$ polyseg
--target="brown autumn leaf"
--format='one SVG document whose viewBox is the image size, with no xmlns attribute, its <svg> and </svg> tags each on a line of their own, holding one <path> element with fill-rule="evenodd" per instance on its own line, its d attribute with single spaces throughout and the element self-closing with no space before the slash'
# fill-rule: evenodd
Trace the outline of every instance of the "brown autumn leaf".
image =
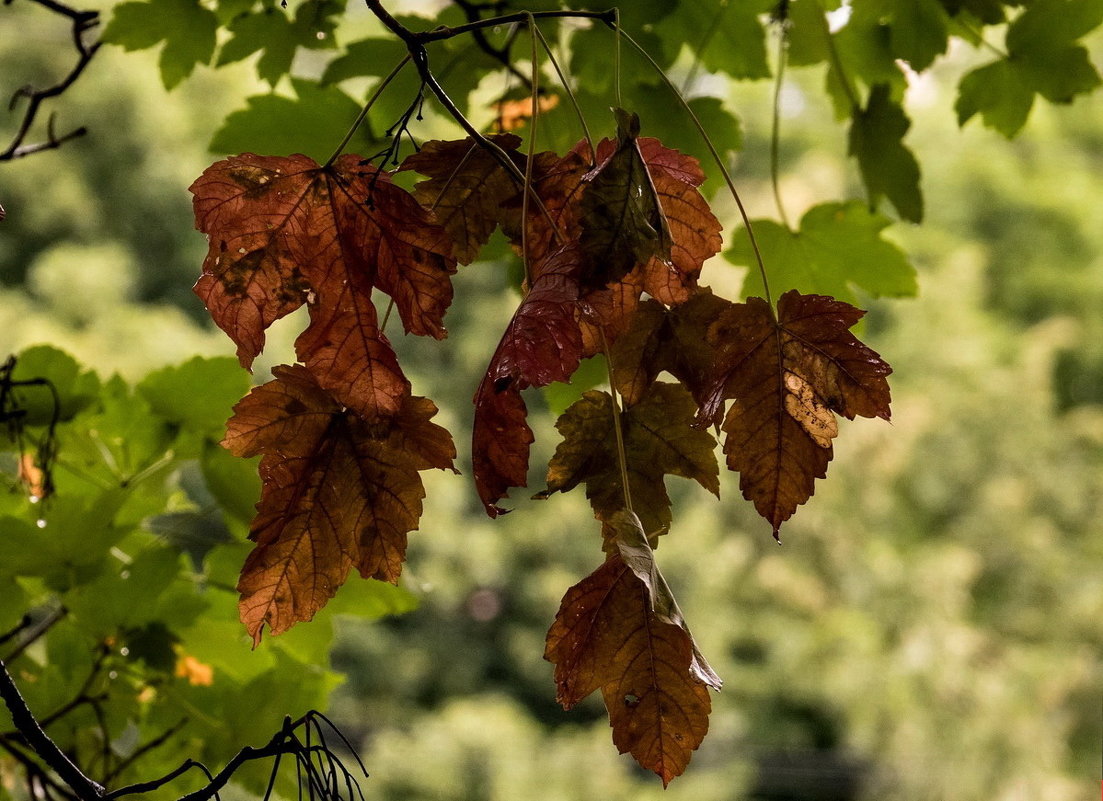
<svg viewBox="0 0 1103 801">
<path fill-rule="evenodd" d="M 719 469 L 714 451 L 716 443 L 711 434 L 693 425 L 697 404 L 681 385 L 656 382 L 636 405 L 620 413 L 632 506 L 649 535 L 663 532 L 671 522 L 670 499 L 665 486 L 665 475 L 674 475 L 694 480 L 713 494 L 719 494 Z M 607 525 L 614 514 L 625 507 L 625 502 L 611 400 L 607 393 L 593 390 L 587 392 L 559 417 L 556 426 L 563 438 L 549 463 L 546 480 L 547 488 L 535 497 L 546 498 L 556 492 L 566 492 L 583 483 L 596 517 Z M 605 525 L 606 551 L 613 551 L 612 531 Z"/>
<path fill-rule="evenodd" d="M 599 158 L 599 165 L 585 176 L 586 185 L 581 195 L 579 244 L 587 260 L 587 269 L 583 272 L 582 283 L 586 289 L 603 287 L 620 280 L 637 266 L 655 258 L 668 264 L 672 247 L 670 230 L 654 184 L 637 142 L 640 127 L 638 115 L 614 108 L 618 128 L 615 149 L 607 158 Z"/>
<path fill-rule="evenodd" d="M 413 170 L 430 178 L 415 185 L 414 194 L 420 204 L 430 211 L 453 239 L 456 257 L 462 265 L 474 261 L 499 223 L 501 202 L 518 194 L 517 182 L 493 154 L 469 138 L 456 141 L 428 141 L 418 151 L 405 159 L 398 171 Z M 522 140 L 512 133 L 487 137 L 513 157 L 519 169 L 524 169 L 525 159 L 514 153 Z"/>
<path fill-rule="evenodd" d="M 334 400 L 302 365 L 274 367 L 275 380 L 256 388 L 235 406 L 223 445 L 239 457 L 262 455 L 260 466 L 263 490 L 249 537 L 257 543 L 245 563 L 238 585 L 240 616 L 256 644 L 266 624 L 277 635 L 298 622 L 310 620 L 344 582 L 351 567 L 366 577 L 396 582 L 405 556 L 408 532 L 418 527 L 424 493 L 419 471 L 431 468 L 450 469 L 456 452 L 449 432 L 430 421 L 438 409 L 428 399 L 406 395 L 397 414 L 381 421 L 367 422 Z"/>
<path fill-rule="evenodd" d="M 617 338 L 611 347 L 614 383 L 626 406 L 637 404 L 659 374 L 665 371 L 682 381 L 698 401 L 702 400 L 716 362 L 716 352 L 705 335 L 711 326 L 731 303 L 704 288 L 682 305 L 669 309 L 653 299 L 642 301 L 623 335 Z"/>
<path fill-rule="evenodd" d="M 558 249 L 532 264 L 532 284 L 502 336 L 474 399 L 475 409 L 472 449 L 474 476 L 477 490 L 488 514 L 493 518 L 506 511 L 497 505 L 511 487 L 526 486 L 529 448 L 533 435 L 525 420 L 526 408 L 519 390 L 534 386 L 545 386 L 554 381 L 568 381 L 580 362 L 582 351 L 582 337 L 576 317 L 579 272 L 581 256 L 576 245 L 567 245 Z"/>
<path fill-rule="evenodd" d="M 547 636 L 545 658 L 554 664 L 558 701 L 568 710 L 595 690 L 600 689 L 610 717 L 614 742 L 621 753 L 630 752 L 643 767 L 658 773 L 665 785 L 683 771 L 707 732 L 711 701 L 707 687 L 720 688 L 720 682 L 699 653 L 654 562 L 636 559 L 635 567 L 628 564 L 620 551 L 614 551 L 600 568 L 567 592 Z M 637 518 L 621 510 L 613 519 L 617 530 L 634 529 L 633 540 L 648 547 Z"/>
<path fill-rule="evenodd" d="M 579 230 L 580 199 L 585 185 L 582 180 L 592 166 L 589 150 L 582 141 L 574 150 L 561 157 L 553 152 L 541 152 L 534 155 L 530 179 L 530 201 L 524 237 L 530 256 L 537 258 L 558 246 L 578 240 Z M 513 196 L 503 201 L 500 207 L 500 224 L 503 232 L 510 241 L 517 253 L 522 253 L 522 226 L 523 192 L 517 187 Z"/>
<path fill-rule="evenodd" d="M 701 420 L 719 422 L 725 399 L 735 399 L 721 425 L 727 436 L 723 445 L 729 469 L 740 472 L 740 489 L 761 515 L 772 524 L 776 538 L 780 527 L 813 493 L 815 478 L 825 478 L 827 466 L 833 455 L 832 441 L 838 432 L 836 414 L 853 420 L 856 416 L 890 418 L 890 392 L 886 378 L 892 371 L 889 365 L 848 331 L 865 313 L 848 304 L 826 296 L 805 295 L 791 289 L 780 298 L 776 320 L 767 302 L 760 298 L 749 298 L 746 303 L 730 305 L 709 328 L 708 337 L 717 352 L 716 376 L 702 403 Z"/>
<path fill-rule="evenodd" d="M 451 274 L 456 270 L 449 238 L 405 190 L 393 184 L 388 174 L 350 154 L 323 168 L 305 156 L 271 157 L 244 154 L 215 163 L 192 186 L 197 227 L 208 236 L 209 246 L 203 273 L 195 288 L 217 324 L 237 343 L 240 362 L 248 368 L 263 346 L 265 329 L 274 321 L 310 301 L 311 324 L 296 344 L 298 354 L 324 386 L 346 405 L 367 416 L 395 412 L 409 389 L 388 343 L 378 330 L 372 291 L 376 288 L 393 298 L 407 332 L 444 338 L 443 315 L 452 299 Z"/>
</svg>

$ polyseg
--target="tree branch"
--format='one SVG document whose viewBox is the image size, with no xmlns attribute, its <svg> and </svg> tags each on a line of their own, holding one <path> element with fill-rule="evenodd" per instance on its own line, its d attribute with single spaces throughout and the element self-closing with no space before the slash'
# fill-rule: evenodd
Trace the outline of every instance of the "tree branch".
<svg viewBox="0 0 1103 801">
<path fill-rule="evenodd" d="M 97 26 L 99 21 L 99 12 L 77 10 L 55 0 L 31 0 L 53 12 L 66 17 L 70 20 L 73 43 L 78 55 L 77 62 L 68 74 L 58 83 L 45 89 L 35 89 L 27 85 L 17 90 L 9 103 L 9 110 L 13 110 L 20 98 L 28 98 L 28 104 L 16 133 L 6 149 L 0 152 L 0 161 L 9 161 L 46 150 L 59 148 L 62 144 L 87 133 L 83 126 L 60 136 L 54 130 L 54 114 L 47 121 L 47 141 L 30 144 L 24 144 L 43 102 L 62 94 L 78 79 L 88 65 L 100 46 L 99 42 L 88 45 L 83 41 L 85 32 Z M 13 0 L 4 0 L 4 5 L 10 5 Z"/>
<path fill-rule="evenodd" d="M 105 791 L 103 787 L 86 776 L 53 741 L 43 730 L 25 702 L 5 664 L 0 660 L 0 696 L 4 701 L 17 728 L 37 755 L 53 770 L 81 801 L 101 801 Z"/>
</svg>

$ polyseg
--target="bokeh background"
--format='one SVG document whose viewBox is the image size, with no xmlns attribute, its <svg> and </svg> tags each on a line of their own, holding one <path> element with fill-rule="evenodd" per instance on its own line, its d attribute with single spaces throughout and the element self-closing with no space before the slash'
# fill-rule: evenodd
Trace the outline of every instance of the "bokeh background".
<svg viewBox="0 0 1103 801">
<path fill-rule="evenodd" d="M 398 342 L 416 391 L 436 399 L 460 447 L 462 476 L 430 476 L 422 530 L 412 536 L 406 586 L 421 599 L 417 611 L 373 624 L 342 618 L 331 660 L 345 681 L 331 696 L 331 715 L 359 744 L 373 777 L 363 785 L 368 798 L 408 801 L 724 800 L 1076 801 L 1095 797 L 1103 735 L 1103 121 L 1099 95 L 1064 108 L 1038 103 L 1024 132 L 1012 142 L 974 123 L 957 130 L 951 90 L 972 54 L 954 52 L 908 90 L 914 126 L 907 140 L 922 164 L 928 214 L 922 227 L 896 223 L 886 235 L 907 252 L 920 273 L 917 299 L 860 302 L 870 310 L 862 337 L 893 364 L 893 421 L 844 423 L 829 477 L 785 528 L 780 549 L 728 479 L 721 501 L 674 478 L 675 523 L 658 556 L 703 649 L 726 683 L 714 702 L 710 733 L 685 775 L 666 790 L 614 750 L 599 700 L 566 713 L 558 708 L 542 642 L 563 592 L 600 561 L 596 525 L 581 494 L 534 502 L 515 491 L 515 513 L 494 522 L 483 517 L 467 470 L 470 396 L 517 298 L 508 266 L 482 262 L 461 270 L 446 343 Z M 191 291 L 206 245 L 192 227 L 187 185 L 218 155 L 207 148 L 226 115 L 268 88 L 256 83 L 250 63 L 198 72 L 170 93 L 160 84 L 155 54 L 106 48 L 58 105 L 59 127 L 88 125 L 90 135 L 55 151 L 0 165 L 0 198 L 9 214 L 0 228 L 0 355 L 43 341 L 64 348 L 105 375 L 117 371 L 130 379 L 195 354 L 232 355 L 232 344 L 209 324 Z M 862 194 L 824 92 L 822 70 L 793 70 L 782 97 L 781 190 L 792 219 L 814 203 Z M 28 3 L 0 8 L 0 91 L 63 74 L 69 59 L 66 26 Z M 743 120 L 744 149 L 734 157 L 735 176 L 755 217 L 775 215 L 768 179 L 771 93 L 768 83 L 709 83 L 696 89 L 719 95 Z M 533 396 L 533 488 L 554 445 L 552 402 Z M 295 320 L 277 328 L 256 375 L 291 357 Z M 718 257 L 707 266 L 701 282 L 737 293 L 742 272 Z M 7 141 L 19 114 L 0 114 L 0 140 Z M 719 198 L 729 240 L 736 223 L 729 201 Z"/>
</svg>

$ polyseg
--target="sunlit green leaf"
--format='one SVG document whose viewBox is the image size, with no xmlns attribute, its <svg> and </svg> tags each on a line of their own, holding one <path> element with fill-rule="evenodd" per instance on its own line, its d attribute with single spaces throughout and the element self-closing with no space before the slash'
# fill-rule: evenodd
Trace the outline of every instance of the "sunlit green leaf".
<svg viewBox="0 0 1103 801">
<path fill-rule="evenodd" d="M 154 412 L 169 421 L 216 440 L 221 438 L 233 405 L 248 391 L 250 384 L 248 374 L 242 370 L 237 360 L 230 357 L 207 358 L 197 356 L 177 366 L 166 367 L 150 374 L 137 385 L 136 390 L 147 401 Z"/>
<path fill-rule="evenodd" d="M 111 19 L 103 33 L 103 41 L 119 45 L 128 50 L 145 49 L 164 42 L 159 64 L 165 88 L 171 89 L 191 74 L 197 64 L 208 64 L 214 53 L 219 22 L 215 14 L 195 0 L 149 0 L 149 2 L 126 2 L 115 7 Z"/>
<path fill-rule="evenodd" d="M 273 86 L 290 71 L 297 48 L 316 49 L 331 48 L 335 46 L 333 35 L 336 25 L 333 16 L 343 11 L 344 4 L 335 0 L 308 0 L 297 7 L 294 19 L 290 19 L 278 6 L 270 6 L 257 13 L 239 17 L 227 26 L 233 37 L 222 46 L 217 62 L 217 66 L 239 61 L 257 52 L 262 52 L 256 66 L 258 76 Z"/>
<path fill-rule="evenodd" d="M 900 248 L 882 237 L 882 232 L 891 222 L 885 216 L 870 212 L 866 204 L 856 201 L 818 205 L 806 212 L 796 233 L 771 220 L 759 220 L 751 223 L 765 263 L 772 296 L 777 297 L 792 288 L 806 294 L 822 294 L 849 301 L 855 298 L 851 287 L 857 287 L 872 296 L 912 296 L 917 290 L 915 271 Z M 733 263 L 749 267 L 742 294 L 746 296 L 763 296 L 763 287 L 746 230 L 741 227 L 733 237 L 732 246 L 723 254 Z"/>
</svg>

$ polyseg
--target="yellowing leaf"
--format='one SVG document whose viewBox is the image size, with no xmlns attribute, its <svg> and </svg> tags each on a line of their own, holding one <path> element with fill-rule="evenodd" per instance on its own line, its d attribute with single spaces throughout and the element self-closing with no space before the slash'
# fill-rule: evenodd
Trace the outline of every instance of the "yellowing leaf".
<svg viewBox="0 0 1103 801">
<path fill-rule="evenodd" d="M 715 441 L 710 433 L 692 425 L 697 406 L 688 392 L 680 384 L 654 383 L 640 402 L 620 414 L 629 484 L 634 508 L 648 534 L 665 530 L 671 522 L 670 501 L 665 485 L 665 475 L 675 475 L 694 480 L 714 494 L 719 494 L 718 467 L 714 453 Z M 547 497 L 555 492 L 566 492 L 583 483 L 596 517 L 606 523 L 625 506 L 623 483 L 618 458 L 611 400 L 606 392 L 588 391 L 560 417 L 556 425 L 563 438 L 547 468 L 547 489 L 537 497 Z M 606 529 L 606 539 L 610 540 L 612 532 Z M 607 550 L 615 547 L 607 541 Z"/>
</svg>

